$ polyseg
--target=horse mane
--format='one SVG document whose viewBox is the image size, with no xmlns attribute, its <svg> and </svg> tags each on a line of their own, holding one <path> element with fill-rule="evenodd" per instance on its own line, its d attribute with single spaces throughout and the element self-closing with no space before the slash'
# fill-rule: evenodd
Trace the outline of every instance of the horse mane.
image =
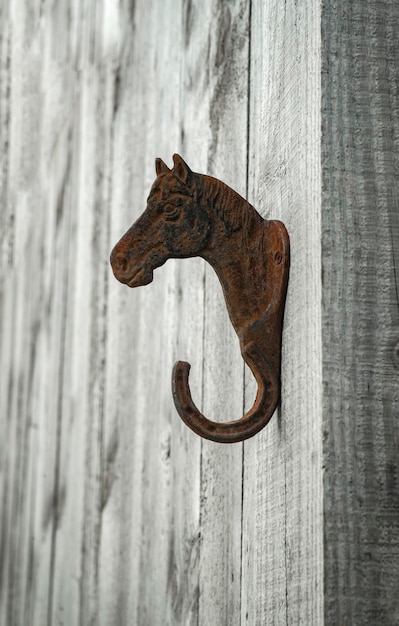
<svg viewBox="0 0 399 626">
<path fill-rule="evenodd" d="M 196 183 L 197 199 L 204 201 L 209 211 L 215 211 L 217 216 L 224 224 L 227 236 L 229 236 L 234 232 L 243 228 L 248 230 L 250 220 L 256 212 L 254 208 L 241 196 L 235 191 L 221 181 L 208 175 L 196 174 Z"/>
</svg>

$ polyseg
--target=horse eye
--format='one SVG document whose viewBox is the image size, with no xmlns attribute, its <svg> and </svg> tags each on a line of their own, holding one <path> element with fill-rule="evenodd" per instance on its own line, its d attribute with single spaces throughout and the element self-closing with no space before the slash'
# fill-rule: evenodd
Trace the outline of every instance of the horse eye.
<svg viewBox="0 0 399 626">
<path fill-rule="evenodd" d="M 164 207 L 165 219 L 169 221 L 173 221 L 177 220 L 180 215 L 180 209 L 177 207 L 171 205 L 167 205 Z"/>
</svg>

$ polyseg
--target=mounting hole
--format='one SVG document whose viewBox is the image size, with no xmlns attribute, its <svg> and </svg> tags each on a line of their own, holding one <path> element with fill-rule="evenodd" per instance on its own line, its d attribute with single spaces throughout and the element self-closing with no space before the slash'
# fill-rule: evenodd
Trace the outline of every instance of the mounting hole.
<svg viewBox="0 0 399 626">
<path fill-rule="evenodd" d="M 283 257 L 282 253 L 279 251 L 277 251 L 274 255 L 274 259 L 276 263 L 278 265 L 282 263 Z"/>
</svg>

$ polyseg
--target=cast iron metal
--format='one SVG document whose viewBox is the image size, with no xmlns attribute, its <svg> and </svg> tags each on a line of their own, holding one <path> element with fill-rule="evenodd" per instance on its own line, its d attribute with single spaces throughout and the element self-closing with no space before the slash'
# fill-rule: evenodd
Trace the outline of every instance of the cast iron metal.
<svg viewBox="0 0 399 626">
<path fill-rule="evenodd" d="M 221 423 L 208 420 L 193 403 L 188 381 L 190 364 L 180 361 L 175 364 L 172 379 L 172 389 L 176 409 L 185 423 L 200 436 L 221 443 L 238 442 L 253 436 L 268 423 L 279 401 L 282 326 L 289 267 L 289 239 L 285 226 L 278 220 L 264 220 L 248 202 L 224 183 L 210 176 L 194 173 L 179 155 L 174 154 L 174 166 L 172 170 L 160 159 L 156 159 L 156 179 L 152 186 L 144 212 L 115 246 L 111 254 L 111 263 L 115 278 L 131 287 L 145 285 L 153 281 L 153 272 L 169 258 L 202 257 L 213 266 L 221 282 L 230 319 L 239 338 L 242 356 L 256 378 L 258 389 L 254 405 L 241 419 Z"/>
</svg>

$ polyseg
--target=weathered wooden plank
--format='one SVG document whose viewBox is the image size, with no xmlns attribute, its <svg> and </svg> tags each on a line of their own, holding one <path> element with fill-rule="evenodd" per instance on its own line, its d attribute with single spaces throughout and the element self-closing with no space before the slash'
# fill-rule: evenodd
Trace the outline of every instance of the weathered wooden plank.
<svg viewBox="0 0 399 626">
<path fill-rule="evenodd" d="M 264 431 L 244 444 L 244 474 L 242 624 L 323 624 L 322 493 L 321 471 L 322 461 L 321 434 L 322 423 L 321 350 L 321 325 L 320 164 L 319 12 L 318 3 L 276 2 L 253 1 L 252 6 L 249 136 L 249 199 L 265 218 L 280 218 L 287 226 L 291 242 L 291 267 L 284 326 L 282 364 L 282 404 Z M 254 398 L 254 387 L 251 379 L 247 394 L 248 405 Z"/>
<path fill-rule="evenodd" d="M 231 185 L 244 195 L 246 183 L 247 115 L 247 84 L 249 7 L 247 2 L 220 3 L 215 1 L 206 3 L 188 2 L 185 13 L 186 53 L 183 78 L 184 100 L 184 153 L 193 169 L 215 175 Z M 199 624 L 238 624 L 240 619 L 242 462 L 242 445 L 222 446 L 203 440 L 201 462 L 201 526 Z M 205 305 L 203 366 L 197 358 L 192 363 L 192 376 L 201 366 L 203 371 L 202 408 L 205 415 L 217 421 L 229 421 L 243 415 L 243 365 L 236 336 L 229 321 L 221 288 L 212 268 L 206 265 L 204 275 Z M 201 407 L 201 397 L 192 395 Z"/>
<path fill-rule="evenodd" d="M 8 443 L 4 455 L 8 462 L 7 491 L 2 528 L 3 598 L 1 620 L 6 624 L 46 623 L 48 614 L 55 510 L 54 488 L 57 459 L 57 443 L 60 418 L 60 385 L 62 377 L 62 350 L 67 288 L 65 284 L 66 250 L 69 243 L 69 233 L 60 226 L 56 210 L 58 198 L 63 192 L 62 177 L 55 177 L 46 194 L 42 193 L 46 164 L 40 160 L 44 152 L 41 113 L 41 65 L 40 48 L 35 37 L 36 14 L 27 10 L 23 3 L 13 3 L 9 8 L 9 54 L 6 67 L 9 104 L 9 134 L 7 144 L 7 202 L 15 219 L 8 220 L 7 267 L 3 285 L 7 313 L 2 319 L 2 336 L 8 336 L 8 351 L 3 353 L 3 371 L 7 372 L 4 398 L 9 398 L 2 406 L 3 441 Z M 53 167 L 62 172 L 65 166 L 65 155 L 61 155 Z"/>
<path fill-rule="evenodd" d="M 102 505 L 101 540 L 99 570 L 99 624 L 136 622 L 139 572 L 139 555 L 141 539 L 141 470 L 143 462 L 142 438 L 143 434 L 143 421 L 139 417 L 140 381 L 138 375 L 140 367 L 137 330 L 139 323 L 143 293 L 127 293 L 109 274 L 106 368 L 107 387 L 105 396 L 103 462 L 101 475 Z M 134 13 L 124 7 L 118 16 L 119 35 L 124 53 L 120 53 L 114 77 L 115 81 L 111 172 L 112 182 L 110 205 L 110 232 L 108 240 L 108 252 L 132 220 L 139 212 L 137 205 L 139 170 L 137 150 L 141 137 L 135 126 L 137 121 L 140 128 L 144 120 L 130 103 L 134 98 L 133 86 L 138 83 L 141 70 L 132 65 L 134 34 Z"/>
<path fill-rule="evenodd" d="M 398 450 L 399 430 L 398 411 L 399 389 L 397 350 L 399 334 L 399 318 L 397 273 L 399 234 L 397 191 L 399 118 L 398 88 L 399 36 L 399 3 L 395 1 L 381 2 L 376 0 L 366 3 L 358 2 L 346 3 L 334 1 L 324 3 L 322 15 L 323 42 L 322 93 L 322 118 L 324 131 L 322 140 L 323 220 L 323 404 L 324 424 L 325 592 L 325 623 L 397 624 L 399 619 L 398 582 L 399 554 Z"/>
<path fill-rule="evenodd" d="M 66 623 L 89 622 L 89 618 L 98 614 L 98 587 L 96 566 L 98 562 L 100 522 L 100 484 L 104 381 L 104 353 L 106 313 L 104 303 L 106 286 L 105 263 L 107 228 L 107 145 L 108 135 L 99 121 L 101 115 L 107 124 L 107 104 L 109 100 L 105 79 L 100 88 L 96 79 L 90 76 L 90 70 L 85 68 L 80 74 L 81 84 L 71 84 L 71 89 L 80 93 L 73 104 L 71 140 L 67 148 L 70 153 L 73 167 L 70 177 L 70 195 L 65 199 L 64 212 L 73 214 L 68 272 L 69 291 L 65 343 L 63 386 L 62 422 L 57 483 L 58 496 L 63 502 L 62 516 L 58 519 L 53 568 L 52 620 Z M 104 101 L 104 107 L 97 104 Z"/>
<path fill-rule="evenodd" d="M 108 624 L 119 620 L 123 623 L 157 624 L 196 623 L 198 596 L 199 508 L 199 462 L 200 442 L 192 437 L 175 412 L 170 387 L 171 372 L 177 349 L 179 358 L 187 358 L 186 350 L 193 346 L 192 351 L 200 357 L 202 337 L 202 293 L 189 285 L 189 270 L 170 262 L 155 273 L 154 282 L 146 288 L 135 290 L 120 296 L 127 289 L 116 283 L 110 287 L 110 312 L 115 311 L 115 319 L 109 318 L 108 332 L 117 340 L 108 345 L 107 381 L 115 383 L 106 400 L 107 405 L 105 430 L 107 465 L 104 469 L 104 483 L 113 486 L 104 508 L 101 553 L 101 623 Z M 117 191 L 119 181 L 126 192 L 118 197 L 112 207 L 112 246 L 145 207 L 145 200 L 155 176 L 154 157 L 158 155 L 170 163 L 172 154 L 179 149 L 180 137 L 181 15 L 179 3 L 137 3 L 131 18 L 134 30 L 144 34 L 125 43 L 129 52 L 122 60 L 120 71 L 120 97 L 115 123 L 114 173 Z M 185 271 L 187 276 L 180 287 L 180 277 Z M 126 171 L 117 174 L 122 165 Z M 118 440 L 117 453 L 112 453 Z"/>
</svg>

